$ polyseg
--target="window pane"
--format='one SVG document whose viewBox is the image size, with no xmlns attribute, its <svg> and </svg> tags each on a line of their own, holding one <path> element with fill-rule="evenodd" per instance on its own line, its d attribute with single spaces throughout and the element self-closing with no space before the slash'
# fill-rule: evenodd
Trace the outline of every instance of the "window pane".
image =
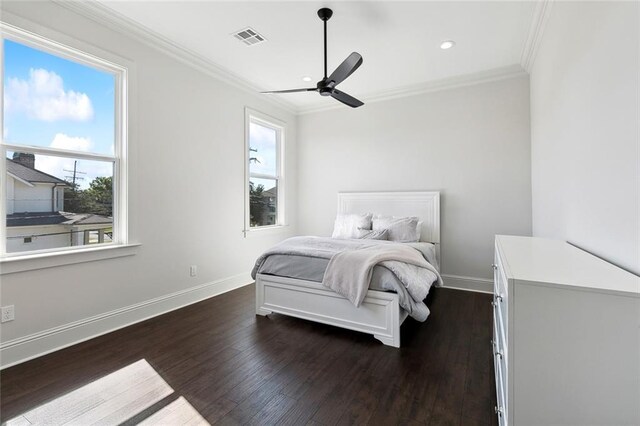
<svg viewBox="0 0 640 426">
<path fill-rule="evenodd" d="M 251 178 L 249 186 L 250 196 L 250 227 L 274 225 L 277 224 L 277 181 L 273 179 L 263 179 Z"/>
<path fill-rule="evenodd" d="M 249 132 L 250 155 L 249 156 L 250 173 L 266 174 L 272 176 L 277 176 L 277 133 L 274 129 L 260 125 L 251 121 Z"/>
<path fill-rule="evenodd" d="M 90 244 L 111 242 L 113 237 L 113 163 L 35 154 L 24 152 L 9 152 L 6 160 L 7 170 L 6 186 L 7 192 L 6 206 L 7 210 L 6 222 L 7 226 L 7 253 L 15 252 L 59 248 Z"/>
<path fill-rule="evenodd" d="M 4 120 L 3 139 L 5 143 L 49 147 L 96 153 L 110 155 L 114 155 L 115 110 L 115 79 L 114 75 L 5 39 L 3 43 L 4 51 Z"/>
</svg>

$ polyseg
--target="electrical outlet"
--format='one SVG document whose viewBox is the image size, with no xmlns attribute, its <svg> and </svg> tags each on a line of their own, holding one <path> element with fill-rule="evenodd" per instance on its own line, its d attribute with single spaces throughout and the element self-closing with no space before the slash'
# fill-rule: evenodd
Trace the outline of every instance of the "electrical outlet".
<svg viewBox="0 0 640 426">
<path fill-rule="evenodd" d="M 14 305 L 9 305 L 11 306 L 6 306 L 1 308 L 1 321 L 2 323 L 10 321 L 13 321 L 15 318 L 15 312 Z"/>
<path fill-rule="evenodd" d="M 197 275 L 197 265 L 191 265 L 189 270 L 190 272 L 190 276 L 192 277 L 196 277 Z"/>
</svg>

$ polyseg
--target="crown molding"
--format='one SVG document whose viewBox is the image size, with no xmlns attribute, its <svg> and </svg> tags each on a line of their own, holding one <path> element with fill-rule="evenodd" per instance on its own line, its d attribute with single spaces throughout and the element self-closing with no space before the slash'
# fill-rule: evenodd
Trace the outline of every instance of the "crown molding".
<svg viewBox="0 0 640 426">
<path fill-rule="evenodd" d="M 182 62 L 189 66 L 243 91 L 255 95 L 262 89 L 231 71 L 214 63 L 203 56 L 178 44 L 156 32 L 95 0 L 51 0 L 52 2 L 127 36 L 133 37 L 142 43 Z M 370 103 L 463 87 L 527 75 L 527 68 L 522 65 L 515 64 L 510 66 L 436 80 L 368 94 L 359 98 L 365 102 Z M 522 57 L 532 58 L 533 48 L 539 43 L 552 0 L 540 0 L 536 5 L 529 35 Z M 294 115 L 306 114 L 345 107 L 339 103 L 319 103 L 301 107 L 277 95 L 261 97 L 261 99 Z"/>
<path fill-rule="evenodd" d="M 357 97 L 367 104 L 400 98 L 453 89 L 508 79 L 527 76 L 527 72 L 518 64 L 509 66 L 496 68 L 484 71 L 467 74 L 436 80 L 415 85 L 411 85 L 374 93 L 364 96 Z M 341 103 L 334 103 L 328 104 L 324 103 L 298 109 L 300 115 L 342 108 L 344 107 Z"/>
<path fill-rule="evenodd" d="M 530 26 L 528 35 L 521 54 L 521 59 L 520 63 L 522 67 L 526 72 L 530 73 L 533 67 L 539 46 L 541 42 L 546 25 L 554 0 L 538 0 L 535 5 Z"/>
<path fill-rule="evenodd" d="M 192 67 L 206 74 L 230 85 L 253 95 L 257 95 L 262 89 L 254 85 L 231 71 L 216 64 L 195 52 L 177 44 L 169 39 L 95 0 L 51 0 L 52 2 L 127 36 L 133 36 L 137 40 Z M 292 114 L 298 114 L 298 107 L 292 103 L 276 97 L 264 96 L 263 100 Z"/>
</svg>

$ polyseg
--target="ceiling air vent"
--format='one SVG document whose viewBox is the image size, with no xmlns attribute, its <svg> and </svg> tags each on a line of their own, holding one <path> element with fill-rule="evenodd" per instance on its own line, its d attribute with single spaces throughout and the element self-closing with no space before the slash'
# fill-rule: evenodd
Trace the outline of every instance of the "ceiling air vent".
<svg viewBox="0 0 640 426">
<path fill-rule="evenodd" d="M 236 38 L 244 43 L 249 46 L 264 42 L 266 39 L 260 34 L 256 31 L 249 27 L 248 27 L 233 34 L 235 38 Z"/>
</svg>

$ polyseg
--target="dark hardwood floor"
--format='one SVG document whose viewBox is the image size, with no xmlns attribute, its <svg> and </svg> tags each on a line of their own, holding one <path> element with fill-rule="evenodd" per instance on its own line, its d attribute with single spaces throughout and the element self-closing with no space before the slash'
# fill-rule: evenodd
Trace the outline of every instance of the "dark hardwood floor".
<svg viewBox="0 0 640 426">
<path fill-rule="evenodd" d="M 254 315 L 254 286 L 248 286 L 10 368 L 0 372 L 0 417 L 4 422 L 142 359 L 146 360 L 175 392 L 127 420 L 124 424 L 136 424 L 183 396 L 210 424 L 262 424 L 305 425 L 362 424 L 495 425 L 495 393 L 491 348 L 491 295 L 445 289 L 433 289 L 430 298 L 431 317 L 423 324 L 409 318 L 402 327 L 401 350 L 384 346 L 371 336 L 275 314 L 265 318 Z"/>
</svg>

